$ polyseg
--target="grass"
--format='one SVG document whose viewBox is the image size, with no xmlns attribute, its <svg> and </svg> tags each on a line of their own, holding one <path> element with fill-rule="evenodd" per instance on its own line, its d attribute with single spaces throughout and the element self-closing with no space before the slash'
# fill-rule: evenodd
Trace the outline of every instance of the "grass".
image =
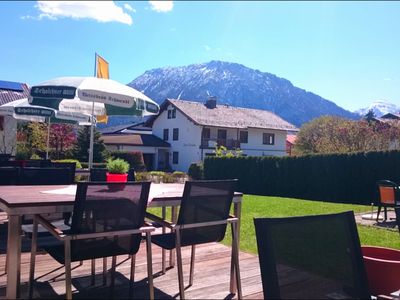
<svg viewBox="0 0 400 300">
<path fill-rule="evenodd" d="M 370 212 L 371 208 L 370 206 L 313 201 L 289 198 L 249 195 L 244 195 L 242 206 L 240 244 L 240 249 L 243 251 L 256 254 L 257 250 L 253 218 L 258 217 L 280 217 L 323 214 L 335 213 L 352 210 L 356 213 L 365 212 Z M 386 247 L 400 249 L 399 235 L 398 231 L 395 231 L 367 226 L 357 224 L 360 240 L 362 245 L 369 245 Z M 222 242 L 227 245 L 231 246 L 231 235 L 229 229 L 224 240 Z M 157 215 L 161 215 L 161 209 L 155 208 L 151 208 L 150 212 Z M 167 218 L 170 219 L 170 211 L 168 208 L 167 213 Z"/>
<path fill-rule="evenodd" d="M 257 253 L 257 250 L 253 218 L 258 217 L 281 217 L 294 216 L 335 213 L 352 210 L 356 213 L 363 212 L 370 212 L 371 206 L 334 203 L 287 198 L 262 196 L 248 195 L 244 195 L 242 207 L 241 224 L 240 247 L 242 251 L 253 253 Z M 367 226 L 357 224 L 360 240 L 362 245 L 370 245 L 387 247 L 400 249 L 399 232 L 395 231 Z M 222 243 L 227 245 L 231 245 L 230 229 Z"/>
</svg>

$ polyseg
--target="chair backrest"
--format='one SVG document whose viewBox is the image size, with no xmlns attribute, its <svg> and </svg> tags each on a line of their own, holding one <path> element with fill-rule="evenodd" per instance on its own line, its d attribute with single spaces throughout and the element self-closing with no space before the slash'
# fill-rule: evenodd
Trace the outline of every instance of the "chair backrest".
<svg viewBox="0 0 400 300">
<path fill-rule="evenodd" d="M 400 234 L 400 205 L 399 207 L 395 207 L 396 221 L 396 223 Z"/>
<path fill-rule="evenodd" d="M 134 168 L 130 168 L 128 172 L 128 176 L 127 180 L 130 181 L 136 181 L 135 176 L 135 172 Z"/>
<path fill-rule="evenodd" d="M 296 298 L 300 299 L 347 298 L 368 299 L 370 295 L 361 249 L 353 212 L 346 212 L 337 214 L 279 218 L 254 218 L 264 297 L 266 299 L 285 299 Z"/>
<path fill-rule="evenodd" d="M 381 204 L 388 204 L 393 205 L 399 200 L 395 200 L 398 198 L 397 192 L 398 193 L 399 186 L 395 182 L 388 180 L 379 180 L 377 183 L 379 195 L 379 200 Z"/>
<path fill-rule="evenodd" d="M 229 217 L 229 213 L 237 180 L 216 180 L 212 181 L 186 181 L 184 191 L 179 213 L 177 224 L 181 225 L 207 222 L 225 220 Z M 221 241 L 224 237 L 226 230 L 226 224 L 218 225 L 203 227 L 183 229 L 181 235 L 181 246 Z"/>
<path fill-rule="evenodd" d="M 19 177 L 20 169 L 19 167 L 0 167 L 0 185 L 16 185 L 18 182 Z"/>
<path fill-rule="evenodd" d="M 90 181 L 95 182 L 104 182 L 106 181 L 106 177 L 107 169 L 105 168 L 91 168 L 90 171 Z"/>
<path fill-rule="evenodd" d="M 70 171 L 70 182 L 71 184 L 75 182 L 76 162 L 52 162 L 51 165 L 52 168 L 68 168 Z"/>
<path fill-rule="evenodd" d="M 71 177 L 69 168 L 31 168 L 26 167 L 21 168 L 19 180 L 19 185 L 60 185 L 71 184 Z"/>
<path fill-rule="evenodd" d="M 71 224 L 71 233 L 95 233 L 134 229 L 137 229 L 143 226 L 149 193 L 150 186 L 150 182 L 109 183 L 101 182 L 80 182 L 78 183 Z M 94 257 L 104 257 L 125 254 L 134 254 L 138 251 L 141 239 L 141 234 L 133 234 L 133 235 L 74 241 L 71 243 L 72 250 L 71 254 L 74 258 L 79 257 L 86 260 L 85 254 Z"/>
<path fill-rule="evenodd" d="M 48 167 L 52 167 L 52 163 L 51 160 L 45 159 L 47 160 L 41 159 L 31 159 L 33 160 L 29 160 L 25 161 L 25 167 L 43 167 L 41 168 Z"/>
</svg>

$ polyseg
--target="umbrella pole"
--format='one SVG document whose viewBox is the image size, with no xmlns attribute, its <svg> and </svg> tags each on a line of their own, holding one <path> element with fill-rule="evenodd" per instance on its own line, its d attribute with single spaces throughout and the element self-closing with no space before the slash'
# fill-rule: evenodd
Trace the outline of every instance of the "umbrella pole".
<svg viewBox="0 0 400 300">
<path fill-rule="evenodd" d="M 49 158 L 49 138 L 50 134 L 51 120 L 52 119 L 48 118 L 48 122 L 47 135 L 46 150 L 46 160 L 50 159 Z"/>
<path fill-rule="evenodd" d="M 92 110 L 91 127 L 90 138 L 89 155 L 89 160 L 88 164 L 89 170 L 92 168 L 93 162 L 94 138 L 94 102 L 92 102 Z"/>
</svg>

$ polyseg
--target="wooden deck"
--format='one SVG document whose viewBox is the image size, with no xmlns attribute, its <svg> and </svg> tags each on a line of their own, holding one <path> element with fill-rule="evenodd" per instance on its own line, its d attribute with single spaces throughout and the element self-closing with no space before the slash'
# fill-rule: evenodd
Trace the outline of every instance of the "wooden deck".
<svg viewBox="0 0 400 300">
<path fill-rule="evenodd" d="M 217 243 L 201 245 L 196 248 L 196 260 L 193 286 L 187 288 L 185 295 L 187 299 L 226 299 L 237 298 L 229 294 L 229 280 L 231 248 Z M 35 279 L 37 279 L 34 292 L 34 298 L 48 299 L 52 298 L 65 298 L 64 268 L 47 254 L 39 253 L 37 258 Z M 90 278 L 90 261 L 85 261 L 81 267 L 77 263 L 73 263 L 72 277 L 74 298 L 110 299 L 110 289 L 103 285 L 102 260 L 98 259 L 96 263 L 96 285 L 91 287 Z M 153 266 L 155 299 L 166 299 L 179 298 L 179 292 L 176 267 L 168 270 L 165 275 L 160 275 L 161 265 L 161 249 L 153 244 Z M 257 256 L 241 252 L 240 257 L 240 267 L 241 271 L 243 296 L 249 299 L 262 299 L 262 288 L 258 260 Z M 136 267 L 134 293 L 134 299 L 148 299 L 148 291 L 145 247 L 143 243 L 136 259 Z M 113 298 L 120 299 L 128 298 L 128 292 L 130 268 L 130 263 L 127 256 L 119 256 L 117 262 L 116 282 Z M 5 298 L 6 275 L 4 275 L 6 239 L 6 223 L 3 224 L 0 216 L 0 297 Z M 24 239 L 21 267 L 21 298 L 27 298 L 27 285 L 29 270 L 29 256 L 30 241 Z M 184 267 L 185 286 L 188 284 L 190 256 L 190 247 L 185 247 L 182 252 Z M 110 282 L 110 274 L 108 273 L 108 282 Z M 109 258 L 109 267 L 112 262 Z"/>
</svg>

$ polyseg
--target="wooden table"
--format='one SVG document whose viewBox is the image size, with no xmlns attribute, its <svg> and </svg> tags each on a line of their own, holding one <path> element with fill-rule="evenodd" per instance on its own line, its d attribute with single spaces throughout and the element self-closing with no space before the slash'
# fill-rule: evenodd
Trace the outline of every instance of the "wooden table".
<svg viewBox="0 0 400 300">
<path fill-rule="evenodd" d="M 8 231 L 7 254 L 7 282 L 6 299 L 16 299 L 19 295 L 21 251 L 21 222 L 22 216 L 26 215 L 67 212 L 72 211 L 75 198 L 73 187 L 66 185 L 50 185 L 45 186 L 0 186 L 0 208 L 8 214 Z M 156 184 L 152 183 L 150 190 L 149 201 L 148 207 L 162 207 L 165 214 L 165 207 L 172 206 L 172 220 L 176 222 L 176 209 L 180 204 L 184 188 L 184 184 Z M 238 229 L 240 229 L 241 205 L 242 197 L 242 193 L 236 193 L 233 200 L 234 206 L 234 214 L 239 220 Z M 234 281 L 231 277 L 231 291 L 235 290 Z"/>
</svg>

